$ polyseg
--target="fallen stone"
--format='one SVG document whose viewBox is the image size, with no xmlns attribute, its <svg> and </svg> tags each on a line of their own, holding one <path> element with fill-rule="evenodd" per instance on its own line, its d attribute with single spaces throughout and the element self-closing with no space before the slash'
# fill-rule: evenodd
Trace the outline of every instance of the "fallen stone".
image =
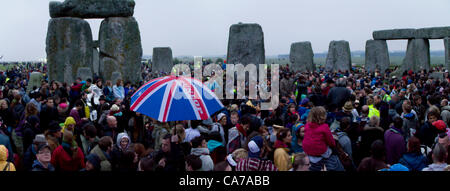
<svg viewBox="0 0 450 191">
<path fill-rule="evenodd" d="M 375 72 L 373 71 L 378 70 L 382 73 L 384 73 L 387 68 L 388 70 L 390 63 L 388 49 L 387 44 L 385 40 L 367 40 L 366 42 L 365 59 L 365 69 L 370 72 Z"/>
<path fill-rule="evenodd" d="M 351 56 L 349 44 L 347 41 L 331 41 L 329 47 L 329 49 L 326 61 L 325 70 L 328 71 L 340 71 L 342 72 L 351 70 Z"/>
<path fill-rule="evenodd" d="M 52 18 L 65 17 L 90 18 L 97 18 L 120 17 L 128 17 L 133 16 L 135 4 L 134 0 L 67 0 L 63 2 L 59 2 L 53 1 L 49 4 L 50 15 Z"/>
<path fill-rule="evenodd" d="M 393 29 L 391 30 L 384 30 L 374 31 L 373 34 L 373 39 L 376 40 L 387 40 L 406 39 L 412 39 L 416 38 L 416 29 Z"/>
<path fill-rule="evenodd" d="M 78 18 L 56 18 L 49 21 L 46 43 L 46 48 L 48 68 L 49 81 L 55 80 L 60 82 L 64 82 L 71 84 L 75 79 L 77 74 L 78 68 L 85 67 L 92 68 L 93 53 L 92 48 L 92 33 L 88 22 Z"/>
<path fill-rule="evenodd" d="M 294 43 L 291 45 L 290 54 L 290 62 L 292 63 L 292 67 L 291 68 L 295 71 L 314 71 L 315 67 L 313 59 L 314 55 L 311 44 L 310 42 L 296 42 L 298 43 Z"/>
<path fill-rule="evenodd" d="M 246 24 L 238 23 L 240 24 L 235 24 L 230 27 L 229 36 L 227 58 L 227 63 L 232 64 L 244 64 L 242 65 L 253 64 L 259 66 L 259 64 L 265 64 L 264 34 L 262 28 L 259 24 Z"/>
<path fill-rule="evenodd" d="M 142 49 L 140 33 L 138 24 L 134 17 L 112 17 L 104 20 L 101 24 L 99 35 L 100 66 L 99 69 L 100 76 L 105 80 L 111 80 L 112 74 L 114 72 L 120 72 L 122 77 L 125 82 L 129 81 L 132 83 L 137 83 L 142 80 L 141 69 Z"/>
<path fill-rule="evenodd" d="M 173 58 L 172 51 L 170 47 L 157 47 L 153 49 L 152 62 L 152 72 L 158 72 L 158 73 L 162 72 L 169 73 L 171 72 L 174 65 L 173 62 Z"/>
</svg>

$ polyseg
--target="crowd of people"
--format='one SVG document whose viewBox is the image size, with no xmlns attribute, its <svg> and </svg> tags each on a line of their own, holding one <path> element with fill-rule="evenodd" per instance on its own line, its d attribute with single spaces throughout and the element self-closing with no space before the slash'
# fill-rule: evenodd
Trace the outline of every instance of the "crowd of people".
<svg viewBox="0 0 450 191">
<path fill-rule="evenodd" d="M 27 87 L 29 73 L 40 69 L 31 67 L 17 66 L 0 74 L 0 166 L 2 171 L 218 171 L 356 171 L 360 172 L 383 171 L 450 171 L 449 144 L 450 104 L 450 80 L 448 71 L 439 67 L 433 70 L 442 72 L 442 78 L 430 78 L 430 72 L 424 71 L 419 72 L 407 71 L 398 76 L 391 76 L 392 70 L 367 72 L 362 68 L 355 68 L 346 72 L 325 72 L 323 67 L 312 73 L 294 71 L 287 66 L 280 67 L 280 98 L 278 107 L 273 110 L 260 110 L 262 99 L 251 100 L 245 99 L 221 100 L 225 107 L 206 120 L 189 120 L 163 123 L 130 110 L 131 95 L 146 81 L 165 74 L 155 74 L 147 67 L 143 67 L 143 82 L 136 84 L 119 80 L 113 82 L 96 77 L 83 81 L 79 78 L 72 84 L 43 80 L 39 87 Z"/>
</svg>

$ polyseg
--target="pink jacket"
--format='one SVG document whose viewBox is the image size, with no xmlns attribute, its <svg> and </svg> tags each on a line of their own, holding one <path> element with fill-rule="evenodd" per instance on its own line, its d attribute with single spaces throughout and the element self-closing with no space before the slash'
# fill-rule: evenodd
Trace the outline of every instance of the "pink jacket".
<svg viewBox="0 0 450 191">
<path fill-rule="evenodd" d="M 305 127 L 305 132 L 304 139 L 302 143 L 303 148 L 305 153 L 311 156 L 320 156 L 324 153 L 326 152 L 328 146 L 331 147 L 335 147 L 335 141 L 329 128 L 328 124 L 324 123 L 324 124 L 319 125 L 315 123 L 307 123 Z"/>
</svg>

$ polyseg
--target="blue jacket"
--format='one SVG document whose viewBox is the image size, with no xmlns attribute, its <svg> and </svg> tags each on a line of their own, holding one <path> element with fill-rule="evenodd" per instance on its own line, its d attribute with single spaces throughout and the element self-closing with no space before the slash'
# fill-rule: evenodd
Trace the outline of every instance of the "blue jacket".
<svg viewBox="0 0 450 191">
<path fill-rule="evenodd" d="M 427 161 L 426 157 L 419 153 L 405 153 L 399 161 L 399 163 L 405 166 L 412 171 L 422 171 L 423 168 L 427 167 Z"/>
<path fill-rule="evenodd" d="M 300 130 L 300 128 L 304 126 L 305 125 L 301 123 L 297 123 L 292 127 L 292 131 L 291 133 L 292 137 L 291 144 L 291 151 L 294 153 L 299 153 L 304 152 L 304 151 L 301 145 L 298 144 L 298 137 L 296 136 L 296 132 Z"/>
</svg>

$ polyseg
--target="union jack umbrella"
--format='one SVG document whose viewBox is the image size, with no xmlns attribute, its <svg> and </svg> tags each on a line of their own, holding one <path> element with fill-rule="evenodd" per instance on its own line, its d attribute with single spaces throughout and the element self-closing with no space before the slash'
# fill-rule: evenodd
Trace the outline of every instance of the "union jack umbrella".
<svg viewBox="0 0 450 191">
<path fill-rule="evenodd" d="M 218 97 L 200 81 L 195 78 L 171 75 L 151 80 L 138 89 L 131 97 L 131 110 L 137 112 L 144 114 L 161 122 L 187 120 L 207 120 L 210 116 L 224 107 Z"/>
</svg>

